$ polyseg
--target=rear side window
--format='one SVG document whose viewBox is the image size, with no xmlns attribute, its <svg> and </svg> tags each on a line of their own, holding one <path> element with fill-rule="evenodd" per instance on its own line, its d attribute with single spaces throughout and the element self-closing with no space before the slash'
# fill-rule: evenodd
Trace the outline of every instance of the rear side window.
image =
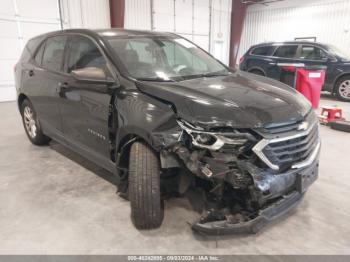
<svg viewBox="0 0 350 262">
<path fill-rule="evenodd" d="M 273 46 L 261 46 L 263 47 L 258 47 L 252 50 L 251 54 L 253 55 L 266 56 L 270 56 L 272 53 L 275 47 Z"/>
<path fill-rule="evenodd" d="M 42 64 L 42 59 L 45 46 L 45 43 L 43 43 L 40 47 L 35 56 L 34 59 L 37 64 L 40 65 Z"/>
<path fill-rule="evenodd" d="M 301 51 L 300 57 L 301 59 L 312 60 L 323 60 L 327 59 L 327 55 L 324 51 L 317 47 L 313 46 L 304 46 L 306 45 L 302 46 Z"/>
<path fill-rule="evenodd" d="M 64 50 L 67 39 L 67 37 L 65 36 L 58 36 L 54 37 L 51 37 L 46 40 L 45 49 L 43 55 L 42 62 L 42 66 L 50 70 L 57 71 L 61 71 L 62 64 L 63 60 Z"/>
<path fill-rule="evenodd" d="M 277 48 L 276 52 L 274 54 L 275 57 L 288 58 L 294 58 L 296 54 L 298 47 L 297 45 L 285 45 Z"/>
<path fill-rule="evenodd" d="M 79 36 L 74 36 L 71 41 L 69 50 L 69 56 L 67 66 L 67 70 L 69 74 L 72 70 L 82 69 L 88 67 L 94 67 L 103 69 L 107 73 L 107 64 L 106 60 L 102 54 L 99 50 L 95 43 L 94 43 L 89 39 L 85 37 Z"/>
</svg>

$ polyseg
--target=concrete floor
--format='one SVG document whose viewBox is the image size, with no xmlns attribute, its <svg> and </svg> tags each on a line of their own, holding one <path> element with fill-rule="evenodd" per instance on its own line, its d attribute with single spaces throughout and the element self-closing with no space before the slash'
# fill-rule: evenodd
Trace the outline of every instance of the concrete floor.
<svg viewBox="0 0 350 262">
<path fill-rule="evenodd" d="M 185 199 L 179 199 L 166 202 L 165 219 L 160 229 L 149 231 L 139 231 L 134 228 L 129 218 L 130 212 L 129 203 L 116 196 L 112 177 L 106 172 L 54 142 L 49 147 L 36 147 L 30 144 L 24 132 L 15 103 L 1 103 L 0 110 L 2 115 L 0 128 L 0 254 L 189 254 L 350 254 L 350 157 L 350 134 L 332 130 L 324 125 L 321 129 L 323 144 L 319 180 L 312 186 L 301 204 L 292 215 L 256 235 L 211 238 L 194 235 L 187 223 L 193 221 L 198 215 L 192 211 Z M 323 105 L 340 105 L 346 110 L 346 115 L 350 120 L 350 104 L 337 102 L 326 96 L 322 101 Z"/>
</svg>

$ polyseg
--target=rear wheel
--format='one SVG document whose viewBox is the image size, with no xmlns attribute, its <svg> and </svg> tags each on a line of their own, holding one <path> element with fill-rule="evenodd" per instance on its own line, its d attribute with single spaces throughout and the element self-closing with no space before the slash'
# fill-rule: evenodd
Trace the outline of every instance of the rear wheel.
<svg viewBox="0 0 350 262">
<path fill-rule="evenodd" d="M 349 102 L 350 102 L 350 76 L 344 76 L 337 81 L 335 87 L 335 93 L 338 99 L 342 101 Z"/>
<path fill-rule="evenodd" d="M 36 145 L 43 145 L 47 144 L 50 140 L 51 139 L 44 135 L 41 129 L 38 118 L 34 109 L 32 105 L 29 100 L 26 99 L 22 102 L 21 107 L 21 111 L 22 119 L 26 134 L 31 142 Z"/>
<path fill-rule="evenodd" d="M 160 189 L 160 170 L 158 157 L 152 149 L 143 142 L 135 142 L 131 147 L 130 151 L 129 166 L 129 198 L 131 206 L 131 218 L 136 228 L 141 229 L 150 229 L 159 227 L 162 222 L 164 213 Z"/>
</svg>

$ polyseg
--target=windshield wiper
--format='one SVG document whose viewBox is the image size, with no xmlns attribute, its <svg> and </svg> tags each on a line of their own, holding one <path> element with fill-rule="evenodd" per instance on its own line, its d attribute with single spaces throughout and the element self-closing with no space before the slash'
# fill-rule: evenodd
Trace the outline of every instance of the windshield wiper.
<svg viewBox="0 0 350 262">
<path fill-rule="evenodd" d="M 186 80 L 191 79 L 207 77 L 210 78 L 208 77 L 212 77 L 225 76 L 230 75 L 230 72 L 226 71 L 228 72 L 213 72 L 209 73 L 201 74 L 182 76 L 182 78 Z"/>
<path fill-rule="evenodd" d="M 216 72 L 204 74 L 201 76 L 206 77 L 210 77 L 225 76 L 230 75 L 230 72 L 226 71 L 228 72 Z"/>
<path fill-rule="evenodd" d="M 170 79 L 166 79 L 159 77 L 143 77 L 141 78 L 136 78 L 136 80 L 141 81 L 147 81 L 162 82 L 175 82 L 175 80 Z"/>
</svg>

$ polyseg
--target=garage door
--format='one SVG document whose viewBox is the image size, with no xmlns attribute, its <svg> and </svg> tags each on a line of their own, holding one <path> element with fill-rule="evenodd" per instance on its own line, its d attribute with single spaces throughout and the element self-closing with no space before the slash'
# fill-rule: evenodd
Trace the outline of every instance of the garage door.
<svg viewBox="0 0 350 262">
<path fill-rule="evenodd" d="M 57 0 L 1 0 L 0 13 L 0 96 L 0 101 L 7 101 L 14 100 L 16 96 L 14 85 L 13 69 L 21 53 L 21 51 L 27 40 L 36 35 L 43 33 L 60 29 L 60 20 L 58 2 Z"/>
<path fill-rule="evenodd" d="M 209 50 L 210 34 L 209 36 L 210 26 L 210 0 L 154 0 L 153 3 L 153 22 L 152 29 L 158 31 L 165 31 L 177 33 L 199 45 L 205 50 Z"/>
</svg>

